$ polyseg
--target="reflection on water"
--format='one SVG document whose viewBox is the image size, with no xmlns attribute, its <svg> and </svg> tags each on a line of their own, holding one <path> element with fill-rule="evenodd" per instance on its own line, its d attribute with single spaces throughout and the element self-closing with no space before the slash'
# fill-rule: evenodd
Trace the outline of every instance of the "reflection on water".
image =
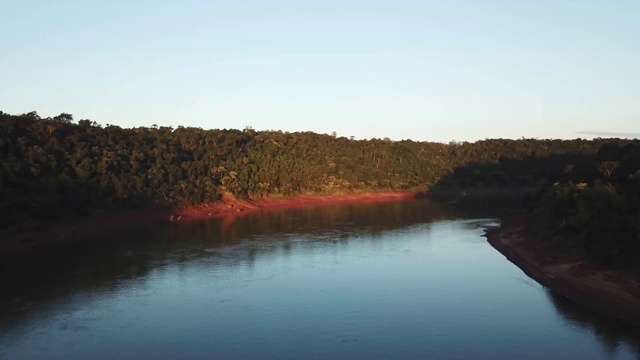
<svg viewBox="0 0 640 360">
<path fill-rule="evenodd" d="M 4 258 L 0 263 L 0 280 L 7 291 L 0 292 L 0 306 L 0 319 L 19 319 L 24 313 L 38 309 L 53 299 L 66 296 L 78 291 L 102 287 L 117 289 L 119 282 L 146 276 L 150 270 L 167 265 L 192 261 L 200 257 L 211 259 L 220 258 L 225 266 L 247 264 L 254 262 L 257 256 L 276 251 L 287 253 L 300 241 L 345 242 L 352 233 L 365 235 L 374 240 L 384 233 L 419 223 L 426 223 L 451 216 L 438 205 L 423 201 L 395 202 L 380 204 L 353 204 L 293 209 L 279 209 L 253 212 L 207 221 L 171 223 L 122 231 L 116 234 L 32 252 L 25 257 Z M 0 329 L 7 323 L 0 320 Z"/>
<path fill-rule="evenodd" d="M 634 348 L 636 353 L 640 354 L 640 330 L 619 322 L 617 320 L 576 306 L 574 302 L 546 288 L 546 293 L 550 301 L 553 305 L 558 315 L 569 325 L 591 334 L 601 342 L 607 350 L 610 356 L 614 355 L 622 348 L 626 346 L 630 346 Z"/>
<path fill-rule="evenodd" d="M 28 257 L 1 259 L 0 278 L 4 287 L 0 295 L 0 358 L 173 358 L 177 357 L 200 358 L 474 358 L 478 359 L 545 358 L 635 358 L 639 352 L 638 335 L 614 322 L 604 327 L 601 320 L 591 321 L 588 313 L 548 293 L 493 250 L 481 236 L 483 228 L 497 226 L 500 212 L 509 205 L 509 199 L 495 204 L 474 199 L 464 202 L 415 201 L 262 211 L 221 219 L 199 222 L 172 223 L 134 229 L 72 245 L 43 250 Z"/>
</svg>

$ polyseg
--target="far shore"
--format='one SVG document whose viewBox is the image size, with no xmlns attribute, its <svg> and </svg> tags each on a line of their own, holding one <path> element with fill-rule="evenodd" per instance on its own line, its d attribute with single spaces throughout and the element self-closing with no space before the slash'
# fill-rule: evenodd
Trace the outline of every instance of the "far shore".
<svg viewBox="0 0 640 360">
<path fill-rule="evenodd" d="M 524 230 L 529 219 L 526 215 L 508 221 L 500 228 L 487 230 L 486 236 L 490 244 L 530 277 L 551 290 L 573 301 L 579 305 L 590 310 L 608 315 L 640 329 L 640 274 L 630 272 L 599 269 L 577 256 L 560 253 L 551 249 L 544 243 L 530 235 Z"/>
<path fill-rule="evenodd" d="M 409 200 L 427 197 L 425 192 L 371 192 L 367 193 L 332 195 L 304 196 L 298 196 L 286 198 L 265 198 L 246 200 L 227 199 L 216 203 L 174 208 L 150 208 L 107 215 L 75 219 L 51 225 L 42 230 L 5 232 L 0 234 L 0 257 L 18 251 L 23 251 L 46 246 L 72 242 L 129 227 L 171 221 L 190 221 L 246 214 L 252 211 L 269 208 L 286 208 L 329 205 L 343 203 L 360 203 Z"/>
<path fill-rule="evenodd" d="M 325 195 L 302 195 L 290 197 L 265 197 L 257 199 L 239 200 L 227 197 L 220 202 L 173 208 L 150 207 L 143 209 L 71 219 L 48 225 L 44 229 L 19 231 L 11 229 L 0 231 L 0 256 L 6 256 L 12 253 L 77 241 L 126 228 L 170 221 L 192 221 L 231 216 L 239 216 L 261 209 L 290 208 L 331 205 L 346 203 L 369 203 L 389 201 L 403 201 L 432 198 L 479 197 L 492 196 L 525 192 L 527 188 L 515 187 L 505 188 L 439 189 L 433 191 L 373 192 Z"/>
<path fill-rule="evenodd" d="M 304 195 L 286 198 L 277 198 L 267 197 L 258 199 L 244 200 L 237 200 L 233 199 L 211 204 L 205 204 L 178 208 L 172 211 L 174 213 L 168 216 L 170 221 L 198 220 L 244 213 L 258 209 L 271 208 L 289 208 L 336 204 L 341 203 L 360 203 L 390 201 L 409 200 L 419 198 L 422 193 L 414 192 L 387 192 L 385 193 L 364 193 L 332 195 Z"/>
</svg>

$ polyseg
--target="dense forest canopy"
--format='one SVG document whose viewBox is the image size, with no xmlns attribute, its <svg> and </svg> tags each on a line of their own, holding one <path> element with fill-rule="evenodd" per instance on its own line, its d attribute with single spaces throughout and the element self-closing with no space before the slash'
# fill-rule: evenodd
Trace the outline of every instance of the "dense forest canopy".
<svg viewBox="0 0 640 360">
<path fill-rule="evenodd" d="M 531 229 L 540 238 L 548 241 L 557 248 L 572 253 L 579 253 L 596 263 L 619 267 L 640 269 L 640 147 L 636 141 L 622 146 L 611 142 L 600 147 L 597 160 L 592 167 L 598 171 L 585 179 L 571 174 L 574 169 L 568 165 L 569 181 L 555 183 L 543 189 L 533 208 L 535 221 Z"/>
<path fill-rule="evenodd" d="M 448 144 L 381 139 L 357 140 L 331 135 L 302 132 L 204 129 L 187 127 L 142 127 L 126 129 L 111 125 L 101 126 L 89 120 L 74 121 L 72 115 L 64 113 L 54 117 L 41 118 L 36 112 L 19 115 L 0 113 L 0 228 L 18 227 L 32 228 L 60 218 L 137 208 L 153 205 L 172 206 L 188 205 L 218 201 L 226 197 L 247 198 L 370 191 L 391 191 L 498 186 L 541 186 L 556 183 L 551 192 L 541 197 L 543 206 L 553 208 L 553 218 L 539 217 L 555 235 L 574 229 L 584 229 L 595 215 L 614 225 L 608 232 L 629 231 L 628 221 L 638 222 L 638 179 L 640 175 L 640 142 L 636 140 L 608 139 L 582 140 L 496 139 Z M 590 231 L 579 240 L 588 248 L 594 233 Z M 639 243 L 637 231 L 632 238 Z"/>
</svg>

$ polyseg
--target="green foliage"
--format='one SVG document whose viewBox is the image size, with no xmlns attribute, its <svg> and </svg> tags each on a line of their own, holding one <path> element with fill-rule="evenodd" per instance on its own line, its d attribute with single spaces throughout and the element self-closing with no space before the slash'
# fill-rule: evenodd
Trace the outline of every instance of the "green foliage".
<svg viewBox="0 0 640 360">
<path fill-rule="evenodd" d="M 581 253 L 594 262 L 610 266 L 626 268 L 640 268 L 640 176 L 640 145 L 637 141 L 621 146 L 608 144 L 601 147 L 591 164 L 593 175 L 584 182 L 576 184 L 570 181 L 555 184 L 541 195 L 535 205 L 533 230 L 543 239 L 547 239 L 555 246 L 566 251 Z"/>
<path fill-rule="evenodd" d="M 249 127 L 243 130 L 208 130 L 186 127 L 171 128 L 154 126 L 125 129 L 113 125 L 101 126 L 85 118 L 75 123 L 71 114 L 64 113 L 52 118 L 42 118 L 36 112 L 15 116 L 0 112 L 0 228 L 15 227 L 34 228 L 60 218 L 137 208 L 156 204 L 168 206 L 189 205 L 219 201 L 224 197 L 255 198 L 266 196 L 288 196 L 305 193 L 348 193 L 368 191 L 394 191 L 445 188 L 452 189 L 497 186 L 532 186 L 560 182 L 540 199 L 540 222 L 552 238 L 570 238 L 565 247 L 581 249 L 605 261 L 630 261 L 637 258 L 638 194 L 640 149 L 638 142 L 617 139 L 573 140 L 499 139 L 448 144 L 380 139 L 362 140 L 308 132 L 256 131 Z M 621 241 L 600 242 L 599 237 Z M 589 183 L 588 187 L 578 188 L 578 183 Z"/>
</svg>

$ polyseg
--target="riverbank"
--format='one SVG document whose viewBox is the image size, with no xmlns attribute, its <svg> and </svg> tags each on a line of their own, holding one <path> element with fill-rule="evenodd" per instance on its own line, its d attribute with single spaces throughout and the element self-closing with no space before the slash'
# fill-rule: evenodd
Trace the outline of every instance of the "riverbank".
<svg viewBox="0 0 640 360">
<path fill-rule="evenodd" d="M 342 203 L 363 203 L 389 201 L 410 200 L 420 198 L 421 193 L 411 192 L 391 192 L 389 193 L 367 193 L 332 195 L 304 196 L 299 196 L 288 198 L 275 198 L 267 197 L 258 199 L 244 200 L 226 199 L 220 203 L 204 204 L 195 206 L 183 207 L 173 210 L 173 214 L 169 216 L 169 220 L 174 221 L 199 220 L 216 217 L 232 215 L 265 208 L 288 208 L 327 205 Z"/>
<path fill-rule="evenodd" d="M 12 252 L 28 250 L 34 248 L 71 242 L 129 227 L 168 221 L 192 221 L 227 216 L 234 216 L 265 208 L 284 208 L 327 205 L 342 203 L 359 203 L 408 200 L 426 197 L 425 193 L 409 192 L 389 192 L 385 193 L 368 193 L 314 196 L 299 196 L 288 198 L 265 198 L 250 200 L 237 200 L 233 198 L 226 198 L 217 203 L 175 208 L 149 208 L 141 210 L 71 220 L 53 225 L 41 230 L 13 232 L 9 231 L 0 234 L 0 256 L 5 256 Z"/>
<path fill-rule="evenodd" d="M 539 240 L 526 233 L 525 229 L 530 219 L 525 215 L 508 220 L 501 228 L 487 230 L 486 236 L 490 244 L 529 276 L 544 286 L 586 308 L 591 310 L 609 315 L 636 327 L 640 327 L 640 274 L 622 271 L 605 270 L 597 268 L 577 256 L 563 254 L 555 251 Z"/>
</svg>

